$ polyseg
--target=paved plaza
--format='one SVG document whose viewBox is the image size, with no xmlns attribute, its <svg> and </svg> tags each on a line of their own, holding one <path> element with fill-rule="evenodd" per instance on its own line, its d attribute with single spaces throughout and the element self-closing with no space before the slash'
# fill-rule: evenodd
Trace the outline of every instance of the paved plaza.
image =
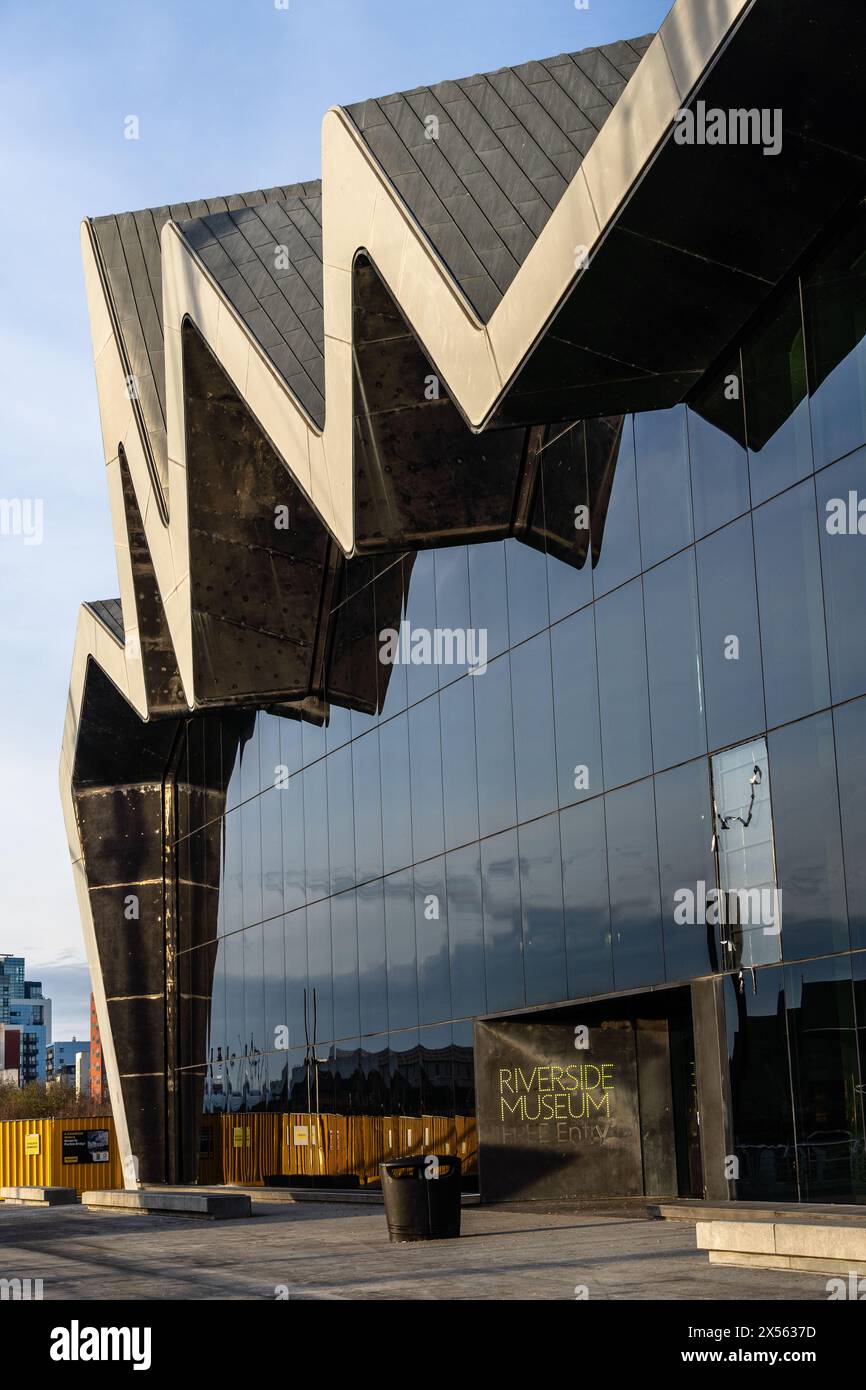
<svg viewBox="0 0 866 1390">
<path fill-rule="evenodd" d="M 496 1300 L 641 1300 L 827 1300 L 826 1276 L 710 1266 L 706 1254 L 696 1252 L 693 1222 L 649 1220 L 638 1214 L 606 1215 L 588 1212 L 466 1207 L 460 1240 L 390 1246 L 382 1206 L 293 1202 L 257 1193 L 249 1220 L 225 1221 L 90 1212 L 82 1208 L 28 1209 L 0 1205 L 0 1278 L 42 1279 L 44 1299 L 149 1299 Z"/>
</svg>

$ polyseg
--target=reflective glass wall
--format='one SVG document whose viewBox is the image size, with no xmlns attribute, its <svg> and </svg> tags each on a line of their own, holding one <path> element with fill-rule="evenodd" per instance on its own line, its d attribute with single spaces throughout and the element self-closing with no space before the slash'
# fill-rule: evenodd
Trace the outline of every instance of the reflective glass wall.
<svg viewBox="0 0 866 1390">
<path fill-rule="evenodd" d="M 735 1135 L 746 1195 L 861 1200 L 866 1192 L 863 1103 L 866 1063 L 866 221 L 861 206 L 686 407 L 547 430 L 523 538 L 350 563 L 339 600 L 366 668 L 378 671 L 377 714 L 332 703 L 322 725 L 260 710 L 241 738 L 222 736 L 219 716 L 190 720 L 182 779 L 196 785 L 207 759 L 228 757 L 226 810 L 216 824 L 193 798 L 176 849 L 188 871 L 179 906 L 182 957 L 210 1006 L 206 1033 L 190 1024 L 186 1063 L 203 1076 L 207 1111 L 271 1109 L 358 1115 L 471 1115 L 473 1017 L 724 973 Z M 194 883 L 218 885 L 218 909 L 201 913 Z M 393 610 L 394 566 L 403 566 L 404 604 L 395 629 Z M 749 904 L 759 916 L 730 921 Z"/>
</svg>

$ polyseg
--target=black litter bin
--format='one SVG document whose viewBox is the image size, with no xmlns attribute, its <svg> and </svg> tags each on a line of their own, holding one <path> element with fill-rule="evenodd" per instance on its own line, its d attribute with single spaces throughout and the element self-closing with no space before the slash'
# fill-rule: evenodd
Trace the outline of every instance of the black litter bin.
<svg viewBox="0 0 866 1390">
<path fill-rule="evenodd" d="M 427 1155 L 419 1157 L 400 1158 L 380 1163 L 379 1168 L 390 1240 L 394 1243 L 459 1237 L 461 1210 L 461 1166 L 459 1157 L 448 1155 Z"/>
</svg>

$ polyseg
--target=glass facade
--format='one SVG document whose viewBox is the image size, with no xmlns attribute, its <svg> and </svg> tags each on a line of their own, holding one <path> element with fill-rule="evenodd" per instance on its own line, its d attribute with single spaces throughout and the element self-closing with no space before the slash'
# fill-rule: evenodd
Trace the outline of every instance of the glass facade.
<svg viewBox="0 0 866 1390">
<path fill-rule="evenodd" d="M 378 660 L 378 712 L 331 706 L 322 724 L 262 709 L 237 740 L 218 715 L 189 720 L 181 779 L 195 786 L 204 759 L 225 758 L 226 811 L 214 821 L 192 796 L 179 829 L 178 856 L 191 869 L 179 901 L 180 943 L 192 979 L 213 980 L 207 1033 L 193 1040 L 186 1065 L 204 1078 L 205 1112 L 270 1110 L 410 1118 L 472 1116 L 472 1021 L 475 1017 L 723 975 L 734 1140 L 744 1196 L 859 1201 L 866 1195 L 864 1120 L 866 1003 L 866 523 L 858 530 L 857 493 L 866 497 L 866 219 L 862 208 L 731 352 L 728 368 L 676 409 L 550 428 L 541 452 L 529 523 L 522 537 L 403 556 L 407 633 L 465 633 L 463 661 L 425 658 L 408 640 L 395 660 Z M 369 651 L 382 652 L 376 594 L 392 558 L 350 562 L 341 599 Z M 707 923 L 706 893 L 743 890 L 779 891 L 778 921 Z M 196 880 L 218 888 L 218 909 L 208 917 L 197 908 Z"/>
</svg>

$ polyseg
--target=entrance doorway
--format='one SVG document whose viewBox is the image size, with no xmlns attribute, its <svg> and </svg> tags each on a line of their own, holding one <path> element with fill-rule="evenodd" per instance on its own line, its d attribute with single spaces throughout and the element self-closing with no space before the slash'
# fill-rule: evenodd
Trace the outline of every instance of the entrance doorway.
<svg viewBox="0 0 866 1390">
<path fill-rule="evenodd" d="M 578 1199 L 606 1196 L 637 1197 L 702 1196 L 703 1190 L 690 990 L 674 989 L 475 1023 L 475 1061 L 481 1196 L 487 1200 Z"/>
</svg>

